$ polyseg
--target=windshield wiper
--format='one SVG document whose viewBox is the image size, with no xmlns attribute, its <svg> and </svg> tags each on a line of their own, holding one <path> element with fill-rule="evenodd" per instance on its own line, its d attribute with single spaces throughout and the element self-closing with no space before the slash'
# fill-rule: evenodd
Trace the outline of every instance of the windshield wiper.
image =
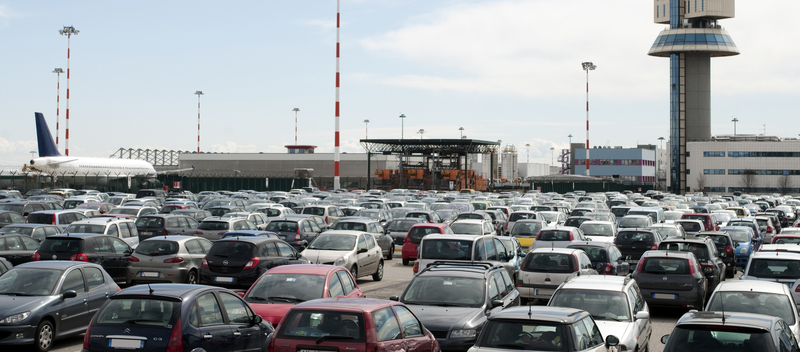
<svg viewBox="0 0 800 352">
<path fill-rule="evenodd" d="M 36 296 L 38 295 L 24 293 L 10 292 L 6 293 L 0 293 L 0 295 L 6 295 L 23 296 Z"/>
<path fill-rule="evenodd" d="M 624 320 L 622 319 L 615 318 L 599 315 L 592 315 L 592 317 L 596 320 L 610 320 L 617 321 L 619 322 Z"/>
<path fill-rule="evenodd" d="M 429 305 L 444 307 L 460 307 L 464 306 L 463 304 L 445 303 L 434 303 Z"/>
<path fill-rule="evenodd" d="M 352 340 L 356 338 L 348 336 L 340 335 L 327 335 L 321 337 L 315 341 L 317 345 L 326 340 L 334 339 L 341 340 Z"/>
<path fill-rule="evenodd" d="M 132 323 L 136 324 L 141 323 L 145 323 L 152 322 L 163 323 L 163 321 L 162 320 L 144 319 L 132 319 L 124 322 L 123 324 L 127 324 Z"/>
<path fill-rule="evenodd" d="M 497 347 L 509 348 L 518 349 L 524 349 L 523 345 L 519 344 L 498 344 Z"/>
<path fill-rule="evenodd" d="M 247 299 L 251 299 L 255 300 L 264 301 L 268 299 L 258 296 L 250 296 L 248 297 L 247 298 Z"/>
<path fill-rule="evenodd" d="M 273 300 L 282 300 L 290 302 L 302 302 L 306 301 L 306 300 L 290 297 L 282 297 L 276 296 L 274 297 L 268 297 L 268 299 Z"/>
</svg>

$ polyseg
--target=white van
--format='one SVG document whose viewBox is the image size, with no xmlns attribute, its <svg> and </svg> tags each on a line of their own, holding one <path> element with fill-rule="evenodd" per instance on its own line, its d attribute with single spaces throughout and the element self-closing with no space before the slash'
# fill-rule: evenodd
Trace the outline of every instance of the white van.
<svg viewBox="0 0 800 352">
<path fill-rule="evenodd" d="M 506 250 L 505 245 L 493 235 L 427 235 L 422 238 L 418 248 L 418 256 L 413 268 L 414 275 L 423 270 L 429 264 L 437 261 L 460 262 L 486 262 L 503 265 L 512 277 L 516 278 L 516 268 L 508 261 L 514 258 L 507 258 L 507 253 L 513 253 L 513 250 Z"/>
<path fill-rule="evenodd" d="M 659 207 L 632 207 L 625 215 L 645 215 L 649 216 L 654 224 L 660 223 L 664 223 L 665 219 L 664 212 L 663 208 Z"/>
</svg>

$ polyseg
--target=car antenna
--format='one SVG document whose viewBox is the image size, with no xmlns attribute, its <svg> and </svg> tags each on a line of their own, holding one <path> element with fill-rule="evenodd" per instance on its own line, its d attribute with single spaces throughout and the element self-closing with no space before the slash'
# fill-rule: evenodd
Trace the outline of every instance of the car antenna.
<svg viewBox="0 0 800 352">
<path fill-rule="evenodd" d="M 722 315 L 722 323 L 724 326 L 726 318 L 725 317 L 724 304 L 724 300 L 721 294 L 720 296 L 720 300 Z"/>
<path fill-rule="evenodd" d="M 150 283 L 148 283 L 149 293 L 150 294 L 152 294 L 154 291 L 150 285 Z"/>
</svg>

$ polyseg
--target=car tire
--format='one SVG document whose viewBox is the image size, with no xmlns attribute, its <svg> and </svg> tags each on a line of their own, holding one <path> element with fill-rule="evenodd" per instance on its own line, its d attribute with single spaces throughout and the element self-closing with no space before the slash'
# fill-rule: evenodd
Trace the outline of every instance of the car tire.
<svg viewBox="0 0 800 352">
<path fill-rule="evenodd" d="M 378 266 L 375 273 L 372 276 L 373 280 L 376 281 L 380 281 L 383 279 L 384 269 L 384 263 L 383 261 L 379 261 Z"/>
<path fill-rule="evenodd" d="M 187 278 L 186 283 L 189 284 L 198 284 L 199 281 L 198 278 L 197 272 L 191 269 L 187 275 Z"/>
<path fill-rule="evenodd" d="M 52 323 L 48 320 L 43 320 L 38 326 L 35 332 L 34 343 L 37 351 L 44 352 L 49 351 L 52 346 L 55 339 L 55 331 Z"/>
<path fill-rule="evenodd" d="M 408 266 L 410 263 L 410 259 L 406 258 L 404 258 L 403 257 L 402 262 L 404 266 Z"/>
<path fill-rule="evenodd" d="M 354 279 L 357 279 L 358 277 L 358 269 L 356 265 L 355 264 L 351 267 L 350 272 Z"/>
<path fill-rule="evenodd" d="M 388 260 L 392 260 L 393 258 L 394 253 L 395 251 L 395 247 L 393 243 L 390 248 L 389 252 L 386 258 L 384 259 Z"/>
</svg>

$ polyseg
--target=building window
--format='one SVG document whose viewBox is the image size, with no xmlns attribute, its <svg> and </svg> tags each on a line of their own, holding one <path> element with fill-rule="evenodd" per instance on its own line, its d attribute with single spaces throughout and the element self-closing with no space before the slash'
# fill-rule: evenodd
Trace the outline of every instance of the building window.
<svg viewBox="0 0 800 352">
<path fill-rule="evenodd" d="M 725 152 L 723 151 L 706 151 L 702 153 L 704 157 L 725 157 Z"/>
<path fill-rule="evenodd" d="M 800 152 L 770 152 L 766 151 L 760 152 L 740 152 L 728 151 L 728 157 L 800 157 Z"/>
<path fill-rule="evenodd" d="M 725 187 L 707 187 L 706 186 L 705 191 L 710 192 L 714 192 L 721 193 L 725 192 Z"/>
<path fill-rule="evenodd" d="M 704 174 L 717 175 L 725 175 L 725 169 L 704 169 Z"/>
<path fill-rule="evenodd" d="M 757 170 L 735 169 L 728 169 L 728 175 L 743 175 L 747 171 L 753 171 L 755 175 L 800 175 L 800 170 Z"/>
<path fill-rule="evenodd" d="M 690 169 L 686 169 L 686 174 L 689 175 L 690 173 Z"/>
</svg>

